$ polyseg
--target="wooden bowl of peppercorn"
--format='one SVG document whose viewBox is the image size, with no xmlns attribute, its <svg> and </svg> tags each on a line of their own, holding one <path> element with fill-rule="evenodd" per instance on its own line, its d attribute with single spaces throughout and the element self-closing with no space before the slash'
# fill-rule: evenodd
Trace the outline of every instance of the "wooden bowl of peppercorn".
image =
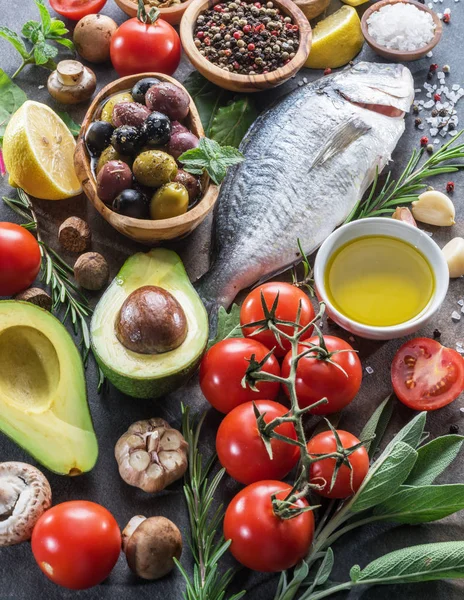
<svg viewBox="0 0 464 600">
<path fill-rule="evenodd" d="M 159 6 L 147 2 L 145 5 L 146 10 L 150 11 L 154 7 L 160 11 L 160 17 L 172 25 L 178 25 L 187 7 L 194 0 L 181 0 L 180 3 L 172 4 L 169 6 Z M 137 0 L 114 0 L 118 7 L 130 17 L 136 17 L 138 10 L 138 4 Z"/>
<path fill-rule="evenodd" d="M 256 92 L 275 87 L 283 83 L 293 76 L 305 63 L 310 52 L 312 37 L 310 24 L 304 14 L 292 0 L 274 0 L 264 3 L 256 2 L 209 0 L 193 0 L 185 12 L 180 25 L 180 34 L 184 50 L 191 62 L 202 75 L 216 85 L 235 92 Z"/>
</svg>

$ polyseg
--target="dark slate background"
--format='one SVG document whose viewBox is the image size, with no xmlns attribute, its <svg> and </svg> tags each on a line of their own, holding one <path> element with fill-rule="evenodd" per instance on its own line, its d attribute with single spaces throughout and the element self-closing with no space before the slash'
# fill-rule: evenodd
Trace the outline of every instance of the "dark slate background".
<svg viewBox="0 0 464 600">
<path fill-rule="evenodd" d="M 72 479 L 46 472 L 53 490 L 54 503 L 75 499 L 88 499 L 104 504 L 114 515 L 122 528 L 134 514 L 163 515 L 173 520 L 181 529 L 186 542 L 189 534 L 187 517 L 181 484 L 177 483 L 159 495 L 150 496 L 125 484 L 119 477 L 113 454 L 115 442 L 131 423 L 138 419 L 159 416 L 166 418 L 175 426 L 180 426 L 180 402 L 185 401 L 196 411 L 208 408 L 195 382 L 168 398 L 157 402 L 135 400 L 122 395 L 112 388 L 101 396 L 97 395 L 95 366 L 90 362 L 87 371 L 88 396 L 100 447 L 98 463 L 91 473 Z M 180 600 L 185 585 L 177 571 L 157 583 L 140 582 L 129 572 L 122 554 L 108 581 L 88 591 L 74 592 L 55 586 L 42 575 L 32 557 L 29 542 L 13 547 L 0 549 L 0 598 L 26 599 L 31 597 L 50 600 L 75 598 L 81 600 L 126 599 L 158 599 Z M 357 562 L 363 567 L 371 560 L 389 551 L 408 545 L 437 541 L 464 539 L 462 513 L 438 523 L 414 527 L 386 525 L 366 527 L 335 544 L 336 563 L 334 579 L 345 582 L 350 567 Z M 93 234 L 92 249 L 102 253 L 110 263 L 112 276 L 116 275 L 125 258 L 141 248 L 113 230 L 83 197 L 59 202 L 36 201 L 42 233 L 55 248 L 58 225 L 69 215 L 80 215 L 91 223 Z M 390 390 L 389 367 L 400 340 L 385 344 L 357 341 L 354 345 L 359 348 L 364 367 L 371 366 L 375 372 L 370 375 L 365 372 L 360 394 L 344 413 L 342 427 L 359 434 L 364 422 Z M 410 64 L 418 88 L 424 82 L 430 62 L 451 64 L 450 82 L 464 83 L 464 64 L 462 53 L 462 29 L 464 22 L 463 2 L 445 1 L 434 6 L 441 12 L 448 6 L 452 9 L 451 25 L 444 25 L 443 38 L 432 59 L 424 59 Z M 432 582 L 421 584 L 357 590 L 338 598 L 373 600 L 386 600 L 392 597 L 404 600 L 440 599 L 451 600 L 462 598 L 464 591 L 462 582 Z M 457 341 L 464 342 L 463 320 L 457 325 L 450 320 L 452 311 L 458 309 L 457 300 L 464 295 L 463 279 L 452 281 L 447 299 L 436 321 L 419 333 L 430 337 L 436 327 L 442 332 L 442 343 L 454 347 Z M 193 281 L 207 269 L 210 220 L 185 240 L 171 246 L 181 254 Z M 242 569 L 236 579 L 236 589 L 247 589 L 249 600 L 266 600 L 274 597 L 277 577 L 257 575 Z M 11 1 L 1 0 L 0 23 L 19 31 L 26 20 L 38 17 L 33 0 Z M 58 109 L 45 89 L 48 73 L 41 68 L 27 67 L 16 80 L 31 99 L 47 103 Z M 453 404 L 429 416 L 427 427 L 431 438 L 448 433 L 450 425 L 457 423 L 464 434 L 464 419 L 459 410 L 463 403 L 462 397 Z M 427 226 L 441 247 L 454 236 L 464 235 L 464 174 L 457 174 L 454 198 L 457 210 L 457 226 L 440 230 Z M 408 117 L 406 132 L 393 155 L 395 168 L 403 168 L 412 149 L 417 146 L 421 133 L 414 129 L 412 117 Z M 278 96 L 294 88 L 303 76 L 310 80 L 320 76 L 320 72 L 303 69 L 297 77 L 275 91 L 256 95 L 259 106 L 265 106 Z M 0 459 L 33 462 L 17 445 L 0 435 Z M 9 44 L 0 39 L 0 66 L 11 75 L 18 65 L 18 56 Z M 204 453 L 212 452 L 219 415 L 211 410 L 208 416 L 203 443 Z M 390 436 L 414 414 L 398 404 L 389 432 Z M 462 455 L 448 471 L 442 482 L 464 481 Z M 117 77 L 109 65 L 93 67 L 97 74 L 99 88 Z M 227 502 L 240 487 L 226 477 L 218 499 Z M 112 0 L 108 0 L 104 12 L 120 23 L 126 18 Z M 16 221 L 16 215 L 0 203 L 0 220 Z M 192 68 L 184 59 L 176 75 L 181 82 Z M 69 110 L 76 120 L 82 120 L 86 106 Z M 367 60 L 378 60 L 366 45 L 360 57 Z M 1 183 L 1 195 L 14 195 L 6 180 Z M 182 562 L 189 566 L 189 551 L 186 543 Z M 464 99 L 458 109 L 464 123 Z M 435 186 L 444 190 L 445 179 Z"/>
</svg>

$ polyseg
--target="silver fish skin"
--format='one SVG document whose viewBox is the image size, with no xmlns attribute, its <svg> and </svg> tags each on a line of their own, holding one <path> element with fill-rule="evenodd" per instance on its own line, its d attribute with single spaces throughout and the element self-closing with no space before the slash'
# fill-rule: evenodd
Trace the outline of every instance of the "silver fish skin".
<svg viewBox="0 0 464 600">
<path fill-rule="evenodd" d="M 404 130 L 404 112 L 410 109 L 414 96 L 414 83 L 410 72 L 405 66 L 362 62 L 349 69 L 323 78 L 293 91 L 259 117 L 250 129 L 240 147 L 246 160 L 230 170 L 222 186 L 214 215 L 212 247 L 212 264 L 209 270 L 195 285 L 209 310 L 222 306 L 228 307 L 239 291 L 282 271 L 298 261 L 297 242 L 298 237 L 306 254 L 312 253 L 336 227 L 345 220 L 374 179 L 376 170 L 385 166 Z M 378 110 L 394 115 L 379 114 Z"/>
</svg>

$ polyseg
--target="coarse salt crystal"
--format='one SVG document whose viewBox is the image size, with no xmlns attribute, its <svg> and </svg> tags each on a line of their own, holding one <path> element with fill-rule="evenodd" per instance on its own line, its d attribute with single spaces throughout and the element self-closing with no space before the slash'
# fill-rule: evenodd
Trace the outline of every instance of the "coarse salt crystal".
<svg viewBox="0 0 464 600">
<path fill-rule="evenodd" d="M 426 55 L 426 57 L 431 58 L 433 56 L 433 52 L 431 51 L 429 51 Z"/>
<path fill-rule="evenodd" d="M 459 306 L 463 307 L 464 305 L 464 299 L 459 299 L 457 302 Z"/>
<path fill-rule="evenodd" d="M 369 33 L 375 41 L 384 47 L 404 51 L 413 51 L 421 48 L 425 46 L 433 39 L 435 31 L 435 26 L 432 17 L 429 13 L 417 8 L 413 4 L 399 3 L 387 5 L 373 12 L 367 21 Z"/>
<path fill-rule="evenodd" d="M 446 8 L 445 10 L 444 8 L 444 13 L 445 15 L 449 15 L 451 12 L 450 8 Z"/>
<path fill-rule="evenodd" d="M 451 316 L 451 320 L 452 318 L 453 322 L 459 322 L 461 320 L 461 316 L 457 311 L 453 311 L 452 315 Z"/>
<path fill-rule="evenodd" d="M 367 366 L 365 369 L 368 374 L 372 374 L 374 373 L 374 369 L 370 366 Z"/>
</svg>

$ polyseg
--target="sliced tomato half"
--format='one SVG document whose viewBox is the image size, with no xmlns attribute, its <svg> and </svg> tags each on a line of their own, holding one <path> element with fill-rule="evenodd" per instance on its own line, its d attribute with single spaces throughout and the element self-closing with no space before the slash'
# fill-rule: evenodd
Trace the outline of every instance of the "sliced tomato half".
<svg viewBox="0 0 464 600">
<path fill-rule="evenodd" d="M 436 341 L 428 338 L 416 338 L 405 343 L 397 352 L 392 363 L 391 374 L 393 388 L 399 400 L 412 409 L 429 411 L 438 409 L 454 401 L 464 390 L 464 359 L 457 351 L 443 346 Z"/>
</svg>

